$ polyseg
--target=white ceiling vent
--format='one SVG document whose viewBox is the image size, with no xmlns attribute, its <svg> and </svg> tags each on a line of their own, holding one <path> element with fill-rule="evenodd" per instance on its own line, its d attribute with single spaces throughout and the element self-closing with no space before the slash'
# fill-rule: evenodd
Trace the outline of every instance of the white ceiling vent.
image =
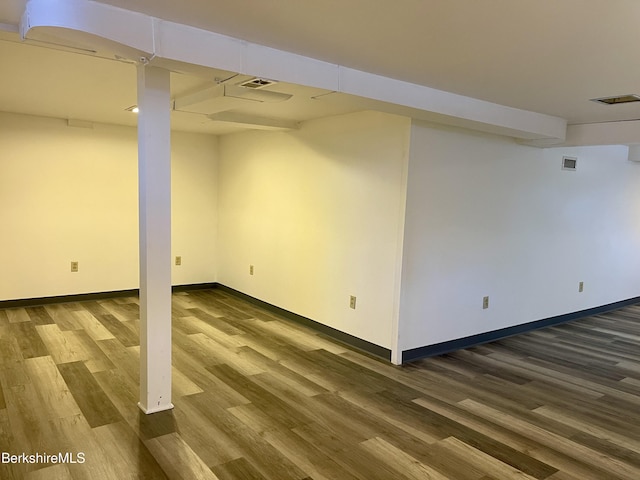
<svg viewBox="0 0 640 480">
<path fill-rule="evenodd" d="M 577 157 L 563 156 L 562 159 L 562 169 L 565 170 L 575 171 L 576 170 L 577 162 Z"/>
<path fill-rule="evenodd" d="M 265 87 L 276 84 L 277 82 L 272 80 L 261 78 L 255 78 L 251 79 L 238 84 L 239 86 L 247 88 L 256 89 L 264 88 Z"/>
<path fill-rule="evenodd" d="M 640 102 L 640 96 L 636 94 L 628 94 L 626 95 L 620 95 L 616 96 L 599 98 L 592 99 L 590 100 L 602 104 L 611 105 L 625 104 L 627 103 Z"/>
</svg>

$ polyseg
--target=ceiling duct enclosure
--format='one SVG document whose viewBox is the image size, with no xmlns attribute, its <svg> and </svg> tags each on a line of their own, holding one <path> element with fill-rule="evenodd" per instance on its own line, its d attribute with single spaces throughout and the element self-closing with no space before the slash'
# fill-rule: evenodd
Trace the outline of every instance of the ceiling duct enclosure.
<svg viewBox="0 0 640 480">
<path fill-rule="evenodd" d="M 261 79 L 254 79 L 243 83 L 248 84 L 258 81 L 257 86 L 227 85 L 222 84 L 209 87 L 194 93 L 179 97 L 174 100 L 174 109 L 180 111 L 208 115 L 237 108 L 241 108 L 253 103 L 273 103 L 285 101 L 291 98 L 291 94 L 277 92 L 261 89 L 264 87 L 272 84 L 276 82 Z"/>
<path fill-rule="evenodd" d="M 220 112 L 214 114 L 208 115 L 208 118 L 213 121 L 233 124 L 237 126 L 246 127 L 254 129 L 277 131 L 299 129 L 299 123 L 294 121 L 271 118 L 250 114 L 246 114 L 231 112 Z"/>
</svg>

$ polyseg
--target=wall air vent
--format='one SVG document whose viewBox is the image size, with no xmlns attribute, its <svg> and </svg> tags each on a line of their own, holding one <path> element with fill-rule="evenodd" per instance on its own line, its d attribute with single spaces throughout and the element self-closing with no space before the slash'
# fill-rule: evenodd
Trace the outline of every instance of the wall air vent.
<svg viewBox="0 0 640 480">
<path fill-rule="evenodd" d="M 608 105 L 626 104 L 627 103 L 640 102 L 640 96 L 636 94 L 628 94 L 626 95 L 622 95 L 610 97 L 605 97 L 601 98 L 591 99 L 591 101 Z"/>
<path fill-rule="evenodd" d="M 563 156 L 562 161 L 562 169 L 565 170 L 575 171 L 576 170 L 577 162 L 577 157 Z"/>
<path fill-rule="evenodd" d="M 258 89 L 266 87 L 278 83 L 275 81 L 257 77 L 250 80 L 242 82 L 237 86 L 254 89 Z"/>
</svg>

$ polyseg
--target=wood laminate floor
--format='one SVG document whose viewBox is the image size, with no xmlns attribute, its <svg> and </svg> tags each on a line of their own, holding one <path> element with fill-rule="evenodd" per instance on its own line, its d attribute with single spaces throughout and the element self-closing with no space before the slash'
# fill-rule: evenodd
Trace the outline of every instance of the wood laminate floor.
<svg viewBox="0 0 640 480">
<path fill-rule="evenodd" d="M 479 480 L 524 479 L 575 480 L 640 479 L 640 305 L 403 366 L 396 367 L 350 349 L 217 289 L 176 294 L 173 300 L 173 410 L 146 416 L 137 409 L 139 351 L 137 298 L 123 298 L 0 310 L 0 452 L 0 479 L 99 479 L 344 480 Z M 6 455 L 68 454 L 79 463 L 5 463 Z"/>
</svg>

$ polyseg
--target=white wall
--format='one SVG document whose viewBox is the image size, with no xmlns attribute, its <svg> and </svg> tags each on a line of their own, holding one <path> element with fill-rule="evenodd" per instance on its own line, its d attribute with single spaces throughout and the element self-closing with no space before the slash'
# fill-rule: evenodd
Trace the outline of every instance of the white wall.
<svg viewBox="0 0 640 480">
<path fill-rule="evenodd" d="M 180 255 L 182 259 L 182 266 L 173 266 L 172 275 L 172 284 L 179 285 L 205 283 L 216 281 L 216 265 L 218 257 L 217 238 L 217 223 L 218 207 L 217 203 L 218 171 L 217 157 L 218 153 L 218 138 L 210 135 L 172 132 L 172 248 L 173 256 Z"/>
<path fill-rule="evenodd" d="M 64 120 L 0 113 L 0 300 L 29 298 L 138 288 L 137 139 L 135 128 L 95 124 L 93 129 L 68 127 Z M 172 159 L 173 183 L 174 251 L 183 257 L 183 267 L 174 267 L 174 283 L 195 283 L 215 281 L 216 138 L 202 135 L 173 134 Z M 70 261 L 79 261 L 79 273 L 70 273 Z"/>
<path fill-rule="evenodd" d="M 365 112 L 306 122 L 299 131 L 280 133 L 258 131 L 225 136 L 220 139 L 219 198 L 219 245 L 218 282 L 280 307 L 387 348 L 392 346 L 392 320 L 397 317 L 398 301 L 395 297 L 396 273 L 400 260 L 405 186 L 403 176 L 407 161 L 410 121 L 406 118 L 371 112 Z M 357 309 L 349 309 L 349 295 L 357 296 Z M 254 265 L 254 276 L 249 275 L 249 265 Z"/>
<path fill-rule="evenodd" d="M 569 148 L 545 150 L 522 146 L 507 138 L 431 126 L 415 122 L 412 127 L 405 229 L 399 343 L 402 350 L 428 345 L 589 308 L 640 295 L 640 166 L 627 161 L 627 148 L 622 146 Z M 562 154 L 579 156 L 576 172 L 562 171 L 561 164 Z M 482 297 L 490 296 L 490 309 L 482 310 Z M 584 293 L 577 292 L 579 281 L 584 281 Z"/>
<path fill-rule="evenodd" d="M 627 147 L 587 147 L 543 150 L 519 145 L 507 138 L 429 125 L 382 113 L 364 112 L 306 122 L 299 131 L 280 133 L 254 131 L 221 137 L 176 133 L 172 135 L 173 254 L 182 256 L 183 266 L 173 268 L 173 284 L 219 282 L 260 299 L 384 347 L 397 350 L 395 328 L 399 328 L 399 350 L 415 348 L 640 296 L 640 164 L 627 162 Z M 96 124 L 93 129 L 69 128 L 65 121 L 0 112 L 0 300 L 129 289 L 138 287 L 137 152 L 136 129 Z M 562 154 L 579 156 L 577 172 L 562 171 L 560 165 Z M 80 272 L 70 273 L 70 261 L 80 261 Z M 349 309 L 349 295 L 357 296 L 357 310 Z M 490 309 L 482 310 L 482 296 L 490 295 Z M 578 293 L 579 281 L 585 282 L 585 292 Z"/>
</svg>

